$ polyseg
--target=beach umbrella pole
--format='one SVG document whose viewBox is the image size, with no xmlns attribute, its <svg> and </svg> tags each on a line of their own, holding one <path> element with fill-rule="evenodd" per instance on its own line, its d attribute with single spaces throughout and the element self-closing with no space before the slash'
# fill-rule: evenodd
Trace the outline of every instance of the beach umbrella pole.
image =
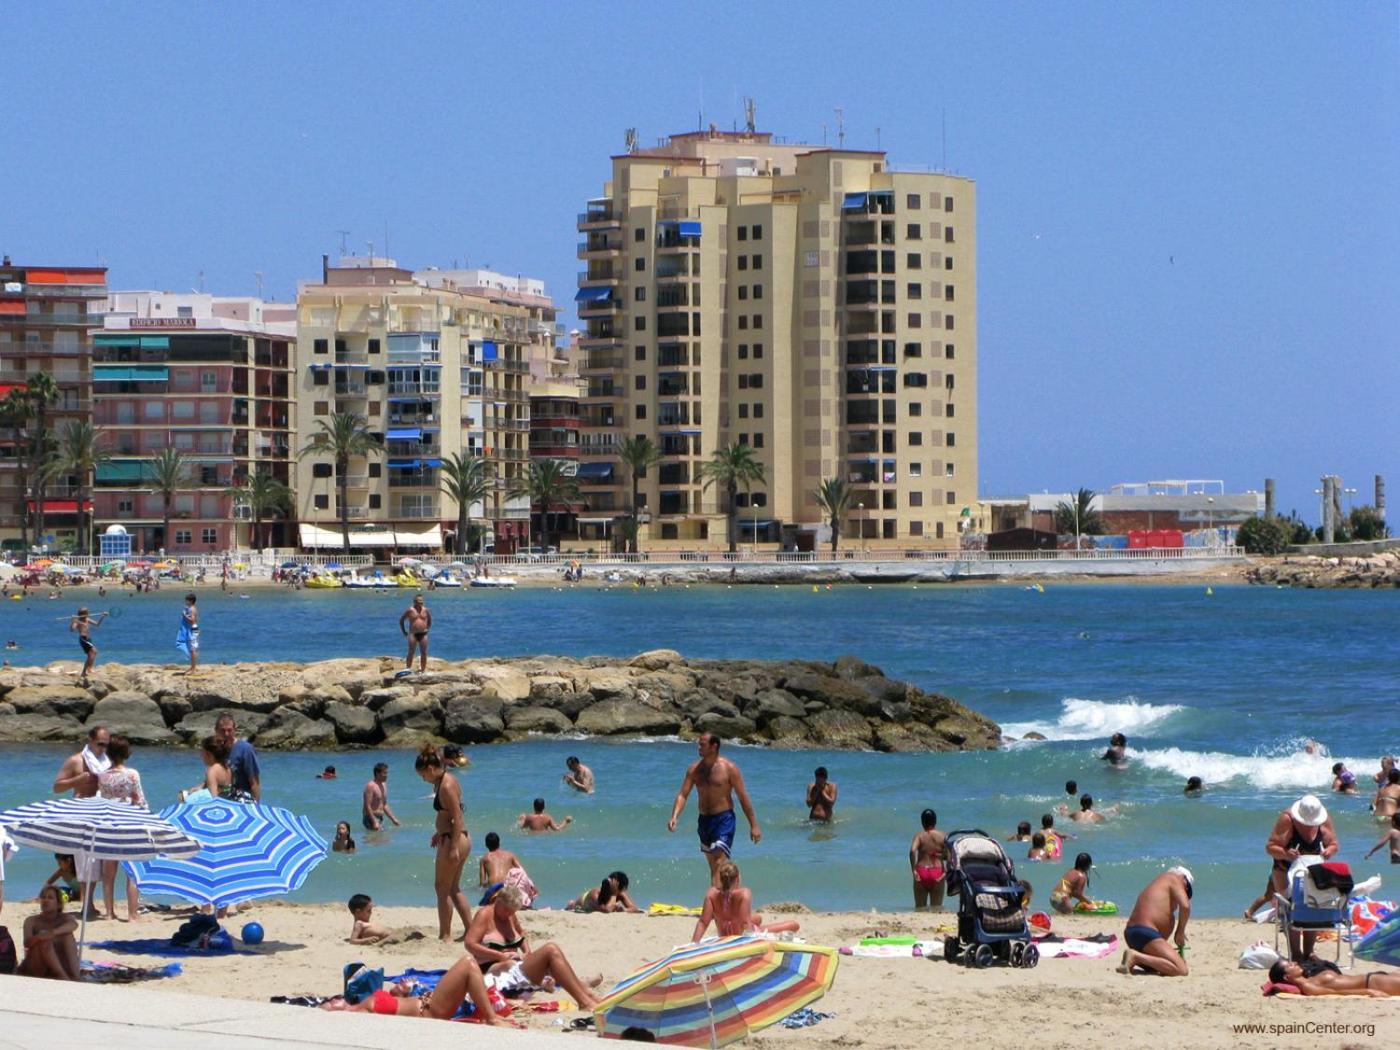
<svg viewBox="0 0 1400 1050">
<path fill-rule="evenodd" d="M 698 979 L 705 997 L 709 1021 L 711 1050 L 718 1050 L 717 1034 L 713 1006 L 708 988 L 712 976 L 707 970 L 698 974 Z"/>
</svg>

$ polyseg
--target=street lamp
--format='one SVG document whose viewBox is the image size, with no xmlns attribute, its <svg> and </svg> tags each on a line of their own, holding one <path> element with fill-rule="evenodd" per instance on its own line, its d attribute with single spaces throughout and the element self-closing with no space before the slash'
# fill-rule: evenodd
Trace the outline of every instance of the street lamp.
<svg viewBox="0 0 1400 1050">
<path fill-rule="evenodd" d="M 1206 499 L 1208 514 L 1208 529 L 1211 533 L 1211 546 L 1215 547 L 1217 544 L 1213 526 L 1213 505 L 1215 501 L 1213 497 L 1207 496 Z"/>
<path fill-rule="evenodd" d="M 1356 495 L 1359 491 L 1355 488 L 1345 488 L 1344 491 L 1348 499 L 1348 515 L 1350 516 L 1352 509 L 1352 496 Z"/>
<path fill-rule="evenodd" d="M 857 506 L 857 519 L 861 541 L 861 550 L 863 554 L 865 550 L 865 541 L 863 521 L 863 512 L 864 506 L 862 501 L 858 501 Z"/>
</svg>

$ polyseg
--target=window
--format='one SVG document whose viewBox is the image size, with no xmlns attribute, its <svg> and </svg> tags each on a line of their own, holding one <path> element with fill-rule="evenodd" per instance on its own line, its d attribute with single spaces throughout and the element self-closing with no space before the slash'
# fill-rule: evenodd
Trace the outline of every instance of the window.
<svg viewBox="0 0 1400 1050">
<path fill-rule="evenodd" d="M 905 388 L 914 387 L 922 388 L 927 386 L 927 374 L 920 372 L 909 372 L 904 375 L 904 384 Z"/>
<path fill-rule="evenodd" d="M 129 498 L 118 499 L 117 508 L 119 513 L 133 513 L 134 509 L 134 501 Z"/>
<path fill-rule="evenodd" d="M 944 324 L 945 330 L 953 330 L 955 327 L 955 322 L 953 314 L 946 314 L 944 320 Z"/>
<path fill-rule="evenodd" d="M 763 317 L 759 313 L 752 316 L 752 327 L 755 329 L 763 329 Z"/>
<path fill-rule="evenodd" d="M 920 208 L 920 194 L 909 193 L 906 198 L 906 205 L 907 209 L 915 210 Z"/>
<path fill-rule="evenodd" d="M 954 232 L 953 227 L 951 225 L 944 227 L 944 239 L 945 243 L 954 243 Z"/>
<path fill-rule="evenodd" d="M 176 529 L 174 534 L 175 538 L 174 541 L 177 544 L 190 544 L 192 541 L 192 530 L 188 529 Z"/>
<path fill-rule="evenodd" d="M 915 223 L 907 224 L 906 231 L 906 239 L 911 240 L 917 240 L 922 238 L 922 229 L 921 224 Z"/>
<path fill-rule="evenodd" d="M 949 431 L 945 436 L 945 445 L 948 447 L 954 447 L 956 443 L 955 440 L 955 434 Z"/>
<path fill-rule="evenodd" d="M 910 507 L 923 507 L 923 493 L 919 491 L 910 491 L 908 501 Z"/>
<path fill-rule="evenodd" d="M 348 350 L 347 340 L 337 338 L 335 341 L 335 348 L 337 355 L 344 355 Z"/>
<path fill-rule="evenodd" d="M 936 539 L 944 539 L 944 522 L 937 522 L 935 526 L 936 530 Z"/>
<path fill-rule="evenodd" d="M 749 376 L 749 384 L 750 388 L 755 389 L 763 388 L 763 375 L 760 373 L 754 373 Z"/>
<path fill-rule="evenodd" d="M 765 507 L 767 504 L 766 493 L 756 492 L 751 495 L 750 501 L 750 505 L 756 507 Z"/>
<path fill-rule="evenodd" d="M 911 299 L 922 299 L 922 285 L 919 283 L 909 283 L 907 286 L 907 297 Z"/>
<path fill-rule="evenodd" d="M 909 446 L 922 446 L 922 434 L 919 432 L 913 432 L 907 435 L 907 442 Z"/>
<path fill-rule="evenodd" d="M 915 462 L 909 464 L 909 473 L 910 477 L 915 478 L 921 477 L 922 473 L 922 464 Z"/>
<path fill-rule="evenodd" d="M 645 259 L 640 257 L 634 260 L 634 271 L 641 272 L 645 271 Z"/>
<path fill-rule="evenodd" d="M 954 286 L 950 284 L 946 285 L 944 290 L 945 294 L 945 301 L 952 302 L 955 300 L 955 293 Z"/>
<path fill-rule="evenodd" d="M 753 355 L 754 359 L 761 359 L 763 356 L 763 344 L 759 343 L 753 344 Z"/>
<path fill-rule="evenodd" d="M 944 352 L 945 350 L 945 359 L 950 360 L 955 359 L 955 345 L 950 343 L 945 345 Z"/>
<path fill-rule="evenodd" d="M 747 300 L 748 296 L 748 286 L 744 285 L 740 285 L 738 288 L 738 300 Z"/>
<path fill-rule="evenodd" d="M 370 494 L 368 498 L 368 505 L 369 509 L 381 509 L 382 503 L 382 497 L 378 494 Z"/>
<path fill-rule="evenodd" d="M 329 510 L 329 496 L 322 494 L 313 496 L 314 508 L 318 510 Z"/>
<path fill-rule="evenodd" d="M 760 432 L 756 432 L 753 436 L 753 447 L 758 448 L 764 447 L 764 435 Z"/>
<path fill-rule="evenodd" d="M 743 445 L 749 445 L 749 437 L 747 433 L 742 433 L 738 435 L 738 444 Z"/>
<path fill-rule="evenodd" d="M 325 386 L 329 385 L 330 373 L 325 370 L 317 370 L 312 372 L 312 383 L 316 386 Z"/>
<path fill-rule="evenodd" d="M 634 360 L 639 361 L 646 361 L 646 346 L 639 345 L 634 347 Z"/>
<path fill-rule="evenodd" d="M 953 260 L 952 256 L 947 256 L 944 261 L 944 266 L 945 270 L 951 271 L 954 267 L 953 266 Z"/>
<path fill-rule="evenodd" d="M 739 344 L 738 351 L 738 359 L 747 359 L 749 355 L 749 344 Z"/>
<path fill-rule="evenodd" d="M 634 242 L 643 242 L 646 236 L 644 228 L 636 228 L 634 231 Z"/>
<path fill-rule="evenodd" d="M 382 474 L 382 463 L 371 461 L 368 465 L 368 476 L 371 478 L 379 478 Z"/>
<path fill-rule="evenodd" d="M 210 527 L 202 528 L 202 543 L 212 545 L 218 543 L 218 535 L 217 528 Z"/>
<path fill-rule="evenodd" d="M 381 341 L 375 337 L 368 340 L 368 354 L 379 354 L 381 351 Z"/>
<path fill-rule="evenodd" d="M 909 529 L 909 535 L 912 537 L 923 537 L 923 523 L 918 521 L 910 522 Z"/>
<path fill-rule="evenodd" d="M 639 331 L 646 331 L 646 318 L 642 316 L 634 317 L 634 330 Z"/>
<path fill-rule="evenodd" d="M 955 477 L 955 467 L 953 463 L 950 462 L 945 465 L 945 476 L 949 478 Z"/>
<path fill-rule="evenodd" d="M 762 240 L 763 234 L 763 228 L 761 224 L 755 224 L 752 228 L 752 235 L 754 240 Z"/>
<path fill-rule="evenodd" d="M 955 385 L 954 377 L 951 373 L 945 376 L 945 386 L 946 390 L 951 391 L 954 389 Z"/>
<path fill-rule="evenodd" d="M 216 467 L 212 466 L 200 466 L 200 485 L 207 487 L 218 485 L 218 472 Z"/>
<path fill-rule="evenodd" d="M 643 404 L 639 404 L 635 406 L 635 418 L 638 420 L 644 420 L 647 418 L 646 413 L 646 406 Z"/>
<path fill-rule="evenodd" d="M 747 241 L 748 231 L 747 226 L 741 226 L 743 225 L 737 227 L 737 239 L 740 241 Z"/>
<path fill-rule="evenodd" d="M 328 353 L 329 347 L 329 343 L 327 339 L 314 339 L 314 353 L 319 354 L 324 354 Z"/>
<path fill-rule="evenodd" d="M 956 492 L 950 490 L 945 493 L 945 503 L 949 505 L 954 505 L 956 502 Z"/>
<path fill-rule="evenodd" d="M 951 213 L 954 209 L 954 202 L 952 197 L 945 197 L 944 202 L 944 212 Z"/>
<path fill-rule="evenodd" d="M 953 418 L 955 414 L 954 407 L 955 407 L 952 403 L 948 403 L 945 407 L 945 416 L 948 418 Z"/>
<path fill-rule="evenodd" d="M 756 285 L 752 286 L 753 296 L 754 299 L 763 299 L 763 287 L 760 283 Z"/>
<path fill-rule="evenodd" d="M 746 271 L 748 268 L 748 256 L 744 255 L 739 255 L 738 258 L 737 267 L 739 271 Z"/>
<path fill-rule="evenodd" d="M 747 419 L 749 416 L 749 406 L 747 403 L 741 402 L 738 407 L 738 418 L 743 419 Z"/>
<path fill-rule="evenodd" d="M 646 388 L 646 375 L 637 375 L 634 379 L 634 388 L 639 391 L 644 391 Z"/>
<path fill-rule="evenodd" d="M 313 478 L 331 478 L 333 471 L 332 465 L 327 463 L 315 463 L 313 466 Z"/>
<path fill-rule="evenodd" d="M 329 403 L 325 401 L 316 401 L 313 405 L 313 414 L 320 416 L 329 415 Z"/>
<path fill-rule="evenodd" d="M 739 330 L 748 330 L 748 315 L 739 315 L 738 320 L 738 326 Z"/>
<path fill-rule="evenodd" d="M 761 270 L 763 267 L 763 256 L 760 254 L 755 254 L 752 258 L 752 267 L 756 270 Z"/>
<path fill-rule="evenodd" d="M 905 358 L 916 358 L 922 356 L 921 344 L 917 342 L 904 343 L 904 354 Z"/>
<path fill-rule="evenodd" d="M 752 414 L 755 419 L 763 418 L 764 414 L 764 406 L 762 402 L 755 402 L 752 406 Z"/>
<path fill-rule="evenodd" d="M 634 289 L 634 301 L 639 302 L 646 302 L 646 288 L 640 286 Z"/>
<path fill-rule="evenodd" d="M 748 389 L 748 382 L 749 378 L 748 374 L 739 374 L 738 381 L 739 389 Z"/>
<path fill-rule="evenodd" d="M 213 392 L 217 390 L 218 378 L 217 373 L 210 371 L 205 371 L 201 373 L 201 388 L 202 392 Z"/>
<path fill-rule="evenodd" d="M 921 417 L 922 413 L 922 404 L 919 402 L 911 402 L 908 406 L 908 413 L 911 418 Z"/>
<path fill-rule="evenodd" d="M 906 267 L 910 269 L 920 269 L 922 266 L 922 258 L 921 253 L 915 252 L 909 252 L 906 258 Z"/>
<path fill-rule="evenodd" d="M 907 327 L 912 328 L 920 328 L 922 324 L 922 318 L 920 314 L 912 312 L 907 315 Z"/>
</svg>

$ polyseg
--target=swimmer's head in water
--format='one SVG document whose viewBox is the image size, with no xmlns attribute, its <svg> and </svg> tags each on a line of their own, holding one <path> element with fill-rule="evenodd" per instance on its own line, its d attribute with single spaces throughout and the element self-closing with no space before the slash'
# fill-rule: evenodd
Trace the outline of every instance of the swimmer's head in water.
<svg viewBox="0 0 1400 1050">
<path fill-rule="evenodd" d="M 1197 776 L 1193 776 L 1188 778 L 1185 788 L 1186 793 L 1203 791 L 1203 782 L 1201 777 Z"/>
<path fill-rule="evenodd" d="M 537 797 L 533 801 L 532 806 L 535 814 L 542 814 L 545 809 L 545 799 Z"/>
<path fill-rule="evenodd" d="M 1041 825 L 1044 830 L 1050 830 L 1054 824 L 1054 815 L 1047 813 L 1042 815 L 1041 820 Z"/>
<path fill-rule="evenodd" d="M 1391 768 L 1388 774 L 1388 784 L 1393 785 L 1400 784 L 1400 768 Z"/>
<path fill-rule="evenodd" d="M 566 759 L 566 767 L 570 769 L 577 769 L 580 763 L 578 756 L 568 756 Z"/>
<path fill-rule="evenodd" d="M 1078 793 L 1078 788 L 1077 781 L 1073 780 L 1068 780 L 1065 784 L 1065 790 L 1066 794 L 1073 796 Z"/>
<path fill-rule="evenodd" d="M 1079 800 L 1081 805 L 1082 810 L 1087 811 L 1092 809 L 1093 805 L 1093 799 L 1091 795 L 1087 793 L 1081 795 Z"/>
<path fill-rule="evenodd" d="M 732 889 L 738 882 L 740 875 L 738 866 L 732 861 L 726 861 L 717 868 L 716 872 L 721 888 L 727 891 Z"/>
<path fill-rule="evenodd" d="M 1017 836 L 1023 836 L 1031 834 L 1031 825 L 1029 821 L 1020 821 L 1017 827 Z"/>
<path fill-rule="evenodd" d="M 500 839 L 498 834 L 494 832 L 489 832 L 484 839 L 488 850 L 493 851 L 499 848 L 500 844 Z"/>
<path fill-rule="evenodd" d="M 818 766 L 814 772 L 814 778 L 820 780 L 828 779 L 828 772 L 825 766 Z"/>
<path fill-rule="evenodd" d="M 1074 869 L 1088 873 L 1093 864 L 1091 855 L 1086 852 L 1082 852 L 1077 855 L 1074 864 Z"/>
<path fill-rule="evenodd" d="M 1044 849 L 1046 845 L 1046 836 L 1041 832 L 1037 832 L 1032 836 L 1031 840 L 1033 848 L 1040 849 Z"/>
<path fill-rule="evenodd" d="M 925 809 L 921 814 L 921 824 L 924 830 L 930 830 L 936 827 L 937 821 L 937 813 L 932 809 Z"/>
<path fill-rule="evenodd" d="M 1112 735 L 1110 741 L 1111 745 L 1119 747 L 1125 747 L 1127 743 L 1126 737 L 1123 733 L 1119 732 Z"/>
</svg>

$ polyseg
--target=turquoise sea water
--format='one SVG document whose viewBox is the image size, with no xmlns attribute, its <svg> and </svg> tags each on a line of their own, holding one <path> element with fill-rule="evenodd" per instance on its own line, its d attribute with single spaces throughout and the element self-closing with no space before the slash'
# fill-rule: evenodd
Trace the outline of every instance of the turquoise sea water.
<svg viewBox="0 0 1400 1050">
<path fill-rule="evenodd" d="M 1268 864 L 1262 848 L 1275 814 L 1305 790 L 1316 790 L 1333 809 L 1346 858 L 1361 876 L 1394 869 L 1360 857 L 1380 835 L 1362 800 L 1328 797 L 1331 762 L 1341 758 L 1367 782 L 1381 754 L 1400 751 L 1400 593 L 1219 587 L 1048 585 L 1043 594 L 1014 585 L 977 587 L 693 588 L 438 593 L 428 596 L 435 615 L 434 653 L 448 658 L 536 653 L 625 655 L 663 645 L 695 657 L 833 657 L 851 652 L 898 676 L 957 697 L 1021 736 L 1034 728 L 1050 739 L 990 753 L 906 756 L 734 748 L 757 806 L 765 840 L 751 846 L 742 819 L 736 857 L 759 900 L 798 899 L 817 909 L 891 908 L 909 904 L 906 851 L 923 806 L 938 810 L 941 828 L 979 827 L 1003 837 L 1062 800 L 1068 777 L 1106 803 L 1123 802 L 1121 818 L 1078 833 L 1068 848 L 1094 854 L 1093 893 L 1128 905 L 1148 876 L 1166 864 L 1188 862 L 1197 874 L 1197 914 L 1232 915 L 1263 888 Z M 692 744 L 671 742 L 537 741 L 474 749 L 464 785 L 476 858 L 486 831 L 497 830 L 525 861 L 547 904 L 559 905 L 616 866 L 628 871 L 641 901 L 698 899 L 706 870 L 695 843 L 693 798 L 674 836 L 664 826 Z M 310 815 L 329 836 L 337 819 L 355 822 L 360 854 L 327 858 L 298 896 L 333 901 L 363 890 L 384 903 L 431 903 L 431 808 L 408 753 L 264 754 L 266 797 Z M 246 600 L 213 592 L 201 595 L 205 661 L 301 659 L 396 652 L 403 593 L 259 592 Z M 122 614 L 97 632 L 103 660 L 171 661 L 181 593 L 168 589 L 156 595 L 110 597 Z M 20 643 L 16 663 L 73 659 L 78 649 L 60 619 L 70 601 L 0 603 L 0 636 Z M 0 745 L 0 807 L 45 797 L 63 749 Z M 405 826 L 378 837 L 358 831 L 359 795 L 371 766 L 382 756 L 391 763 L 391 798 Z M 197 755 L 142 748 L 132 759 L 158 803 L 201 775 Z M 828 765 L 842 792 L 833 828 L 806 825 L 802 794 L 816 764 Z M 510 831 L 535 794 L 576 825 L 561 835 L 526 837 Z M 26 849 L 8 865 L 7 897 L 28 896 L 53 866 Z M 558 779 L 570 752 L 595 768 L 601 789 L 591 799 L 565 795 Z M 1021 862 L 1026 848 L 1008 845 L 1021 875 L 1031 880 L 1041 903 L 1063 866 Z M 1096 757 L 1117 729 L 1129 734 L 1132 764 L 1110 771 Z M 1183 799 L 1181 785 L 1193 773 L 1211 785 L 1203 799 Z M 329 762 L 342 773 L 335 783 L 313 778 Z M 1309 738 L 1331 754 L 1306 752 Z"/>
</svg>

